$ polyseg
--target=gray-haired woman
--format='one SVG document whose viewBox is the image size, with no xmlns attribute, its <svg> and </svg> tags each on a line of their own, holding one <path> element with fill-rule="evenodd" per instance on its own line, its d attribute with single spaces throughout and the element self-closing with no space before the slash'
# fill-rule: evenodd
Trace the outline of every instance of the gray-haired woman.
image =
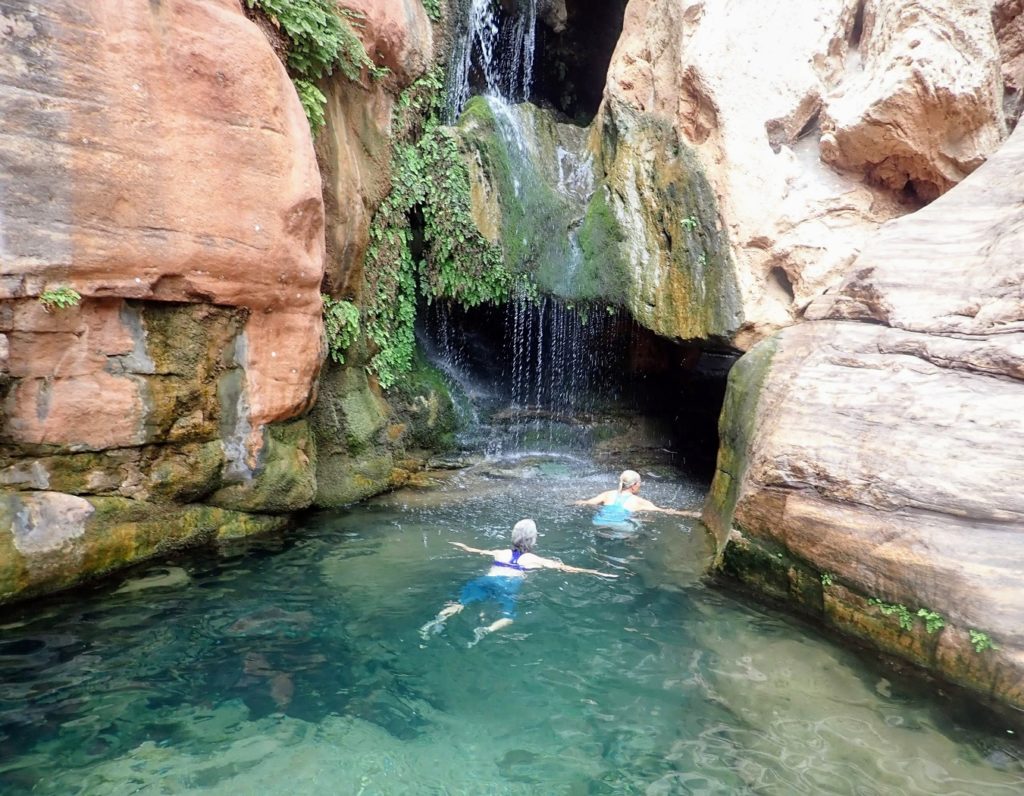
<svg viewBox="0 0 1024 796">
<path fill-rule="evenodd" d="M 443 608 L 434 619 L 424 625 L 420 630 L 421 637 L 425 639 L 433 632 L 440 632 L 446 620 L 472 603 L 491 599 L 501 603 L 503 616 L 489 625 L 476 628 L 471 647 L 486 635 L 511 624 L 516 616 L 515 602 L 526 573 L 531 570 L 552 569 L 564 572 L 588 574 L 615 579 L 617 575 L 568 565 L 558 560 L 540 557 L 532 552 L 537 542 L 537 527 L 532 519 L 524 519 L 515 524 L 512 531 L 512 549 L 488 550 L 473 548 L 459 542 L 448 542 L 454 546 L 467 552 L 492 556 L 492 565 L 486 574 L 469 582 L 463 587 L 458 601 L 450 603 Z"/>
<path fill-rule="evenodd" d="M 597 505 L 601 507 L 595 515 L 592 521 L 594 525 L 623 532 L 635 532 L 638 528 L 631 516 L 636 512 L 649 511 L 692 517 L 700 517 L 699 512 L 659 507 L 650 501 L 637 496 L 641 486 L 641 476 L 634 470 L 625 470 L 620 474 L 618 489 L 605 491 L 590 499 L 575 501 L 575 505 Z"/>
</svg>

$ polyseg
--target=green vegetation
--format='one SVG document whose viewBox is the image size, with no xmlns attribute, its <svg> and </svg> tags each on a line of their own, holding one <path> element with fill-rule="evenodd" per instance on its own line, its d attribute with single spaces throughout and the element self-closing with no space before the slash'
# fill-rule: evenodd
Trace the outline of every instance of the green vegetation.
<svg viewBox="0 0 1024 796">
<path fill-rule="evenodd" d="M 834 577 L 832 573 L 826 572 L 821 574 L 821 582 L 823 587 L 827 588 L 834 584 Z"/>
<path fill-rule="evenodd" d="M 687 230 L 692 231 L 696 229 L 699 223 L 698 219 L 694 215 L 690 215 L 683 218 L 681 221 L 682 226 Z"/>
<path fill-rule="evenodd" d="M 998 648 L 986 633 L 972 629 L 971 628 L 969 631 L 971 642 L 975 650 L 979 654 L 989 649 L 998 650 Z"/>
<path fill-rule="evenodd" d="M 77 306 L 80 302 L 81 296 L 77 291 L 67 286 L 62 286 L 45 290 L 38 298 L 39 301 L 48 312 Z"/>
<path fill-rule="evenodd" d="M 932 634 L 945 626 L 945 622 L 942 616 L 937 613 L 921 607 L 916 614 L 924 620 L 927 633 Z"/>
<path fill-rule="evenodd" d="M 381 204 L 373 220 L 366 260 L 369 302 L 366 311 L 366 332 L 378 349 L 369 366 L 386 389 L 395 384 L 399 376 L 410 371 L 414 349 L 413 325 L 418 294 L 427 299 L 448 298 L 469 307 L 506 298 L 514 282 L 499 248 L 489 243 L 478 231 L 471 213 L 469 177 L 452 133 L 440 123 L 443 77 L 438 69 L 422 77 L 398 98 L 393 133 L 396 142 L 392 162 L 392 191 Z M 413 255 L 410 213 L 422 212 L 424 258 L 417 263 Z"/>
<path fill-rule="evenodd" d="M 328 346 L 329 356 L 338 364 L 344 364 L 345 360 L 344 353 L 355 340 L 359 332 L 359 310 L 357 306 L 349 301 L 333 299 L 326 295 L 322 295 L 323 314 Z"/>
<path fill-rule="evenodd" d="M 876 598 L 869 598 L 868 605 L 877 606 L 884 616 L 897 615 L 900 627 L 905 630 L 913 630 L 914 615 L 904 605 L 887 603 Z M 926 632 L 930 635 L 942 629 L 946 624 L 944 618 L 938 613 L 922 607 L 916 612 L 916 616 L 924 621 Z"/>
<path fill-rule="evenodd" d="M 314 134 L 323 126 L 326 97 L 314 84 L 337 68 L 350 81 L 359 81 L 365 69 L 375 79 L 387 73 L 387 69 L 375 65 L 366 52 L 353 27 L 359 25 L 360 16 L 351 10 L 338 8 L 334 0 L 244 0 L 250 9 L 259 9 L 288 36 L 291 43 L 287 58 L 287 65 Z"/>
<path fill-rule="evenodd" d="M 434 22 L 439 22 L 442 14 L 441 7 L 441 0 L 423 0 L 423 5 L 429 19 Z"/>
<path fill-rule="evenodd" d="M 892 604 L 884 602 L 876 598 L 872 598 L 868 600 L 868 605 L 873 605 L 877 606 L 884 616 L 896 615 L 901 628 L 908 631 L 912 629 L 914 618 L 910 611 L 903 604 Z"/>
</svg>

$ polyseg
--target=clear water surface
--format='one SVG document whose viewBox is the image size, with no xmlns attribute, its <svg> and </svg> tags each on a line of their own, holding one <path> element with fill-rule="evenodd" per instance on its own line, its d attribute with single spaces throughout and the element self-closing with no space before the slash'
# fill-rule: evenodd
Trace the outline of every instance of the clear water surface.
<svg viewBox="0 0 1024 796">
<path fill-rule="evenodd" d="M 548 457 L 491 462 L 451 476 L 431 490 L 404 490 L 364 505 L 312 518 L 284 538 L 256 540 L 226 551 L 193 553 L 140 568 L 94 588 L 7 612 L 0 621 L 0 792 L 53 794 L 204 793 L 245 794 L 1020 794 L 1024 789 L 1019 747 L 1008 728 L 974 719 L 969 708 L 935 694 L 935 688 L 837 646 L 792 619 L 745 604 L 700 582 L 712 548 L 697 521 L 661 517 L 630 541 L 601 539 L 591 531 L 590 512 L 567 504 L 612 486 L 614 474 L 588 460 Z M 417 631 L 467 580 L 486 570 L 487 559 L 455 550 L 449 539 L 480 547 L 505 546 L 510 525 L 525 515 L 536 518 L 543 534 L 538 552 L 620 575 L 616 581 L 546 571 L 528 575 L 515 624 L 470 648 L 474 627 L 497 617 L 495 606 L 475 606 L 449 621 L 443 633 L 423 641 Z M 701 489 L 664 472 L 649 474 L 643 494 L 664 505 L 697 506 Z"/>
</svg>

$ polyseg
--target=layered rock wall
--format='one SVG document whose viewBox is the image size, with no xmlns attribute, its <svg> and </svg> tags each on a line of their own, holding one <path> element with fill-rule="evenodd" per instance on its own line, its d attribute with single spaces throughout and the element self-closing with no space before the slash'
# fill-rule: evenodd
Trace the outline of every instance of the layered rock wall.
<svg viewBox="0 0 1024 796">
<path fill-rule="evenodd" d="M 705 519 L 720 534 L 725 570 L 758 590 L 799 605 L 845 633 L 855 635 L 1002 702 L 1024 707 L 1024 605 L 1019 587 L 1024 575 L 1024 502 L 1021 498 L 1024 378 L 1024 131 L 1019 128 L 1003 147 L 963 183 L 922 210 L 883 227 L 861 253 L 839 289 L 812 302 L 805 322 L 754 348 L 733 375 L 721 425 L 723 446 Z"/>
<path fill-rule="evenodd" d="M 0 65 L 0 125 L 6 142 L 0 153 L 0 329 L 5 379 L 0 435 L 0 481 L 4 483 L 0 598 L 46 590 L 186 542 L 280 526 L 278 514 L 310 504 L 313 454 L 305 426 L 274 428 L 309 408 L 323 355 L 319 290 L 324 262 L 324 217 L 320 180 L 305 116 L 285 70 L 258 28 L 246 19 L 235 0 L 188 0 L 128 5 L 13 0 L 0 13 L 5 55 Z M 72 287 L 82 298 L 72 307 L 45 305 L 50 290 Z"/>
<path fill-rule="evenodd" d="M 396 143 L 393 125 L 399 96 L 436 64 L 434 30 L 420 0 L 348 0 L 344 5 L 361 16 L 357 30 L 371 59 L 388 70 L 385 77 L 354 82 L 338 78 L 326 82 L 326 126 L 315 142 L 324 182 L 324 198 L 327 214 L 327 254 L 325 288 L 330 295 L 366 307 L 376 298 L 365 294 L 364 264 L 374 213 L 392 189 L 391 164 Z M 406 483 L 432 451 L 450 444 L 455 422 L 454 408 L 444 382 L 423 362 L 386 396 L 366 367 L 375 352 L 364 338 L 347 350 L 343 366 L 329 361 L 319 383 L 318 401 L 309 419 L 316 446 L 316 489 L 312 501 L 316 506 L 331 507 L 348 504 Z"/>
</svg>

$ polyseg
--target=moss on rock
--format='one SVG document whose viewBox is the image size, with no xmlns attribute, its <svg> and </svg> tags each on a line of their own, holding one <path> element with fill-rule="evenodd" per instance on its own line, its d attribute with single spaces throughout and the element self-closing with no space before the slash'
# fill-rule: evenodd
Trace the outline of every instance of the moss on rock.
<svg viewBox="0 0 1024 796">
<path fill-rule="evenodd" d="M 604 257 L 626 262 L 627 305 L 638 322 L 660 335 L 680 339 L 729 341 L 741 322 L 741 303 L 727 237 L 720 221 L 716 198 L 697 158 L 667 119 L 609 102 L 599 118 L 597 131 L 606 196 L 621 231 L 619 245 Z"/>
<path fill-rule="evenodd" d="M 245 536 L 282 529 L 289 521 L 282 517 L 241 513 L 199 504 L 182 505 L 160 504 L 117 497 L 80 498 L 53 492 L 9 493 L 0 497 L 0 604 L 68 587 L 166 552 L 188 546 L 207 543 L 217 538 Z"/>
<path fill-rule="evenodd" d="M 753 441 L 759 400 L 778 344 L 778 337 L 772 337 L 756 345 L 735 363 L 729 373 L 726 393 L 719 421 L 719 450 L 715 474 L 705 506 L 704 519 L 717 538 L 719 555 L 726 546 L 732 525 L 734 512 L 747 465 L 747 455 Z"/>
<path fill-rule="evenodd" d="M 311 506 L 316 492 L 316 451 L 309 425 L 306 419 L 268 426 L 264 430 L 264 442 L 252 477 L 240 482 L 226 485 L 205 500 L 210 505 L 237 511 L 277 514 L 298 511 Z"/>
</svg>

